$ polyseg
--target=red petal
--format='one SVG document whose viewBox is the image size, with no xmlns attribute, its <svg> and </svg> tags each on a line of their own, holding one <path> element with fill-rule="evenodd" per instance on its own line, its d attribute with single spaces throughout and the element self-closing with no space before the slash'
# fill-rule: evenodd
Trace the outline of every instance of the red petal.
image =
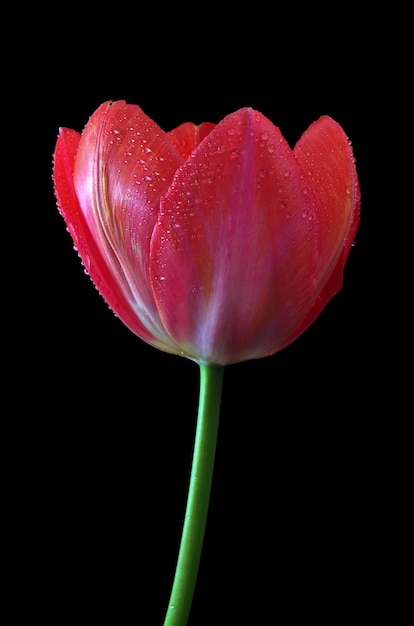
<svg viewBox="0 0 414 626">
<path fill-rule="evenodd" d="M 354 158 L 350 143 L 341 126 L 328 116 L 324 116 L 309 127 L 295 147 L 294 151 L 305 176 L 317 200 L 318 206 L 318 218 L 319 260 L 317 272 L 320 293 L 314 304 L 304 319 L 282 347 L 286 346 L 304 332 L 315 320 L 329 301 L 342 288 L 344 267 L 358 228 L 360 217 L 360 190 Z"/>
<path fill-rule="evenodd" d="M 195 150 L 179 170 L 161 205 L 162 210 L 151 243 L 152 264 L 150 268 L 154 291 L 163 322 L 170 333 L 193 357 L 220 363 L 228 363 L 257 357 L 278 346 L 303 318 L 315 298 L 316 239 L 309 216 L 316 218 L 316 206 L 312 194 L 304 183 L 294 155 L 276 127 L 260 113 L 246 108 L 226 117 Z"/>
<path fill-rule="evenodd" d="M 148 267 L 150 238 L 159 209 L 160 198 L 167 189 L 177 168 L 183 161 L 167 134 L 136 106 L 120 101 L 99 108 L 85 129 L 80 142 L 74 175 L 76 190 L 82 209 L 95 240 L 99 242 L 101 253 L 110 267 L 114 278 L 123 288 L 136 316 L 156 340 L 150 342 L 167 351 L 178 352 L 167 336 L 160 320 L 150 284 Z"/>
<path fill-rule="evenodd" d="M 137 319 L 120 285 L 114 278 L 103 258 L 95 240 L 91 234 L 79 204 L 73 182 L 73 172 L 77 149 L 80 138 L 79 132 L 64 128 L 60 130 L 54 154 L 53 177 L 58 208 L 65 222 L 84 265 L 93 282 L 112 310 L 136 333 L 145 333 L 144 329 Z"/>
<path fill-rule="evenodd" d="M 319 245 L 319 260 L 317 270 L 318 285 L 322 288 L 330 277 L 338 261 L 343 268 L 358 226 L 359 218 L 360 192 L 353 154 L 348 139 L 340 125 L 328 116 L 323 116 L 308 128 L 294 148 L 294 152 L 316 200 L 318 209 L 317 226 Z"/>
<path fill-rule="evenodd" d="M 186 160 L 196 146 L 206 137 L 215 126 L 215 124 L 209 122 L 205 122 L 197 126 L 191 122 L 187 122 L 168 132 L 168 135 L 175 145 L 179 153 L 180 153 Z"/>
<path fill-rule="evenodd" d="M 97 288 L 111 308 L 133 332 L 149 343 L 168 351 L 179 352 L 170 341 L 161 324 L 149 284 L 148 267 L 149 241 L 159 202 L 159 197 L 169 183 L 162 180 L 161 171 L 171 178 L 175 168 L 171 160 L 177 165 L 183 161 L 169 140 L 164 141 L 173 156 L 166 166 L 162 160 L 163 150 L 158 151 L 157 136 L 165 135 L 161 129 L 157 135 L 153 124 L 135 107 L 130 108 L 123 103 L 104 103 L 94 113 L 80 138 L 78 133 L 65 129 L 59 135 L 54 157 L 54 179 L 58 205 L 86 268 Z M 127 167 L 127 152 L 133 152 L 131 145 L 141 134 L 148 142 L 138 140 L 140 159 L 134 166 Z M 132 188 L 135 183 L 144 187 L 134 194 Z M 160 164 L 159 172 L 154 172 L 153 161 Z"/>
</svg>

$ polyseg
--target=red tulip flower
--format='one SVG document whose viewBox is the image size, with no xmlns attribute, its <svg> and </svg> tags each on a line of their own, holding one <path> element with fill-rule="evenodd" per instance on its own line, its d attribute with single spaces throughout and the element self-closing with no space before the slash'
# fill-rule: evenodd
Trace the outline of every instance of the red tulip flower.
<svg viewBox="0 0 414 626">
<path fill-rule="evenodd" d="M 158 349 L 189 358 L 199 364 L 201 373 L 199 414 L 190 489 L 178 563 L 165 626 L 185 626 L 189 614 L 203 540 L 214 461 L 223 370 L 226 365 L 274 354 L 296 340 L 312 323 L 342 286 L 344 267 L 358 228 L 360 201 L 359 185 L 352 149 L 343 128 L 329 116 L 323 116 L 308 127 L 292 150 L 274 123 L 252 108 L 241 108 L 218 123 L 184 124 L 169 132 L 164 131 L 137 106 L 118 101 L 104 103 L 95 111 L 81 134 L 63 127 L 59 132 L 54 157 L 53 178 L 58 206 L 88 274 L 109 306 L 134 334 Z"/>
<path fill-rule="evenodd" d="M 164 131 L 137 106 L 120 101 L 100 105 L 81 134 L 69 129 L 60 129 L 54 157 L 54 182 L 59 207 L 89 275 L 115 314 L 139 337 L 159 349 L 205 363 L 225 365 L 276 353 L 293 341 L 312 323 L 342 284 L 344 265 L 359 224 L 359 186 L 350 144 L 341 126 L 325 115 L 307 129 L 292 151 L 276 126 L 257 111 L 245 107 L 225 117 L 218 125 L 186 123 L 169 132 Z"/>
</svg>

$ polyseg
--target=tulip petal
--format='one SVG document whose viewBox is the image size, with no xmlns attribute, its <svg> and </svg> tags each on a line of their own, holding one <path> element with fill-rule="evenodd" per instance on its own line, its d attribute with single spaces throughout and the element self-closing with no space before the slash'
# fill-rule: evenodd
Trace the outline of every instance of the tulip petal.
<svg viewBox="0 0 414 626">
<path fill-rule="evenodd" d="M 259 112 L 245 107 L 223 119 L 198 146 L 178 171 L 171 186 L 161 202 L 161 209 L 151 242 L 151 263 L 150 270 L 153 288 L 163 323 L 175 341 L 181 345 L 188 356 L 211 362 L 227 363 L 256 358 L 277 348 L 301 321 L 316 298 L 316 281 L 314 272 L 318 251 L 313 219 L 317 217 L 317 208 L 312 191 L 306 183 L 293 153 L 277 128 Z"/>
<path fill-rule="evenodd" d="M 342 287 L 344 268 L 359 225 L 360 217 L 360 188 L 352 149 L 350 143 L 341 126 L 328 116 L 323 116 L 309 127 L 294 148 L 297 159 L 317 201 L 318 207 L 318 258 L 317 275 L 319 296 L 301 323 L 285 341 L 282 348 L 288 345 L 306 330 L 315 320 L 329 301 Z"/>
<path fill-rule="evenodd" d="M 56 197 L 59 211 L 63 217 L 85 268 L 91 279 L 109 306 L 124 322 L 128 326 L 136 332 L 145 333 L 145 329 L 136 319 L 135 314 L 118 283 L 113 276 L 91 234 L 80 207 L 73 182 L 73 172 L 76 153 L 80 138 L 80 134 L 70 129 L 62 128 L 59 133 L 54 154 L 53 177 Z"/>
<path fill-rule="evenodd" d="M 175 145 L 179 153 L 186 159 L 200 142 L 204 139 L 215 126 L 215 124 L 209 122 L 205 122 L 197 126 L 194 123 L 186 122 L 167 133 L 168 135 Z"/>
<path fill-rule="evenodd" d="M 344 266 L 358 226 L 359 216 L 360 193 L 354 158 L 349 141 L 340 125 L 328 116 L 323 116 L 306 130 L 294 148 L 294 153 L 318 205 L 317 227 L 319 260 L 316 272 L 319 287 L 323 287 L 331 275 L 338 261 Z"/>
<path fill-rule="evenodd" d="M 156 347 L 175 353 L 180 351 L 170 340 L 161 324 L 150 286 L 148 271 L 149 243 L 159 204 L 159 199 L 169 185 L 175 170 L 183 161 L 171 141 L 138 107 L 118 102 L 101 104 L 90 119 L 81 137 L 68 130 L 62 133 L 56 150 L 54 175 L 59 204 L 67 222 L 71 225 L 76 245 L 90 275 L 101 294 L 113 310 L 133 332 Z M 70 145 L 76 136 L 76 157 Z"/>
</svg>

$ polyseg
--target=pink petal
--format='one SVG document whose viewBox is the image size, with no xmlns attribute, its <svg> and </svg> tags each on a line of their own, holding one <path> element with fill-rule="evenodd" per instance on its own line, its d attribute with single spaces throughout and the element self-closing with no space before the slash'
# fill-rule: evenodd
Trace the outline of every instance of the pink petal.
<svg viewBox="0 0 414 626">
<path fill-rule="evenodd" d="M 178 352 L 177 347 L 172 344 L 167 336 L 160 320 L 151 289 L 148 270 L 150 237 L 158 214 L 160 199 L 168 188 L 176 170 L 183 160 L 164 131 L 160 128 L 137 106 L 119 101 L 99 108 L 84 131 L 79 147 L 75 171 L 75 185 L 84 215 L 94 236 L 100 243 L 102 254 L 111 268 L 115 280 L 122 285 L 126 296 L 140 321 L 167 351 Z"/>
<path fill-rule="evenodd" d="M 80 207 L 76 194 L 73 182 L 73 172 L 76 153 L 80 138 L 80 134 L 70 129 L 62 128 L 59 133 L 54 155 L 53 177 L 58 208 L 65 221 L 86 270 L 99 291 L 112 310 L 137 334 L 149 336 L 145 328 L 137 319 L 121 286 L 114 278 L 101 254 L 100 250 L 91 234 Z"/>
<path fill-rule="evenodd" d="M 61 211 L 67 222 L 86 267 L 98 289 L 113 310 L 132 331 L 148 342 L 167 351 L 178 352 L 178 348 L 171 342 L 161 324 L 150 286 L 148 270 L 149 241 L 159 206 L 159 199 L 168 187 L 176 169 L 183 160 L 165 133 L 143 114 L 139 107 L 127 105 L 123 102 L 102 104 L 92 116 L 81 137 L 72 131 L 62 132 L 57 144 L 55 160 L 55 183 Z M 75 136 L 77 150 L 70 148 Z"/>
<path fill-rule="evenodd" d="M 173 142 L 180 154 L 186 159 L 194 149 L 210 132 L 215 126 L 215 124 L 209 122 L 205 122 L 197 126 L 191 122 L 187 122 L 168 132 L 168 135 Z"/>
<path fill-rule="evenodd" d="M 317 238 L 309 218 L 317 219 L 317 210 L 313 194 L 306 183 L 293 153 L 277 128 L 259 112 L 246 108 L 228 116 L 216 126 L 177 172 L 175 179 L 162 201 L 160 215 L 152 236 L 150 269 L 154 292 L 163 322 L 169 333 L 190 357 L 217 363 L 229 363 L 258 357 L 278 347 L 300 322 L 316 297 L 315 267 L 317 259 Z"/>
<path fill-rule="evenodd" d="M 324 287 L 339 259 L 343 268 L 358 226 L 359 218 L 360 193 L 354 159 L 349 141 L 340 125 L 328 116 L 323 116 L 309 127 L 295 146 L 294 151 L 298 162 L 317 202 L 318 211 L 317 224 L 319 262 L 317 269 L 317 284 Z M 341 279 L 338 290 L 342 283 Z"/>
<path fill-rule="evenodd" d="M 317 275 L 319 296 L 302 322 L 286 340 L 282 347 L 287 346 L 307 329 L 315 320 L 329 301 L 342 287 L 344 267 L 357 231 L 360 219 L 360 191 L 353 153 L 349 141 L 342 128 L 328 116 L 324 116 L 309 127 L 295 147 L 294 151 L 303 172 L 317 200 L 318 206 L 317 230 L 318 234 L 318 258 Z"/>
</svg>

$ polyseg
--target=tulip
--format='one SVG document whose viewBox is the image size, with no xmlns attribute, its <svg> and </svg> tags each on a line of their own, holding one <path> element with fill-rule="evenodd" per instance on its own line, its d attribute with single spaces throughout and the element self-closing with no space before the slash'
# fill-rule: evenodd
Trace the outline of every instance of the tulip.
<svg viewBox="0 0 414 626">
<path fill-rule="evenodd" d="M 58 206 L 88 274 L 110 308 L 134 334 L 157 349 L 191 359 L 200 366 L 201 378 L 199 415 L 189 499 L 175 581 L 165 624 L 169 626 L 185 624 L 189 613 L 203 537 L 213 467 L 223 370 L 225 366 L 274 354 L 291 344 L 308 328 L 342 286 L 344 267 L 358 228 L 360 199 L 358 179 L 351 145 L 341 125 L 324 114 L 305 131 L 292 150 L 278 128 L 260 112 L 246 107 L 228 115 L 216 125 L 208 122 L 197 125 L 188 122 L 166 133 L 137 106 L 118 101 L 102 103 L 90 118 L 82 133 L 61 127 L 54 152 L 53 179 Z"/>
<path fill-rule="evenodd" d="M 58 205 L 90 277 L 112 310 L 137 336 L 157 348 L 204 363 L 225 365 L 269 355 L 281 350 L 303 333 L 341 286 L 344 266 L 359 223 L 359 186 L 351 147 L 342 128 L 331 117 L 323 116 L 306 130 L 292 151 L 276 126 L 254 109 L 243 108 L 225 117 L 218 125 L 207 123 L 196 126 L 188 122 L 166 133 L 136 106 L 119 101 L 100 105 L 81 135 L 70 129 L 60 129 L 54 157 L 54 181 Z"/>
</svg>

